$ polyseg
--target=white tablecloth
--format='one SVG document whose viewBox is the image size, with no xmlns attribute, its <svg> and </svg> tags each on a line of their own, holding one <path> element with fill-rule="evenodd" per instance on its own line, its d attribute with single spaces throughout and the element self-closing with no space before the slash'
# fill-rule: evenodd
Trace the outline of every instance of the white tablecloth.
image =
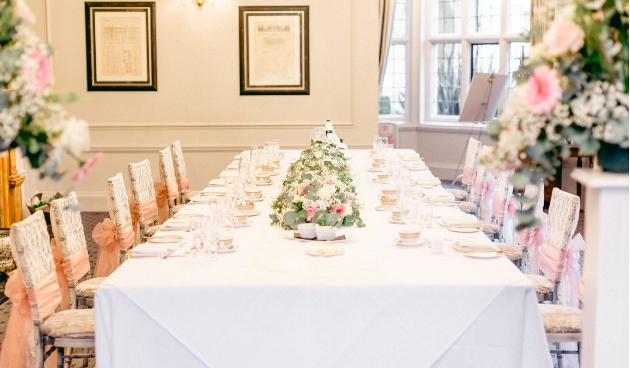
<svg viewBox="0 0 630 368">
<path fill-rule="evenodd" d="M 96 294 L 96 330 L 97 364 L 99 368 L 120 367 L 526 367 L 550 367 L 551 362 L 534 291 L 519 270 L 504 257 L 492 259 L 472 259 L 447 249 L 445 254 L 432 254 L 427 246 L 404 248 L 392 243 L 403 226 L 386 222 L 391 212 L 374 210 L 379 203 L 377 196 L 386 185 L 371 182 L 377 175 L 366 170 L 370 165 L 369 150 L 350 151 L 359 197 L 365 204 L 362 214 L 367 228 L 342 228 L 349 241 L 341 243 L 347 254 L 328 258 L 307 256 L 304 250 L 312 244 L 285 239 L 293 233 L 269 225 L 270 199 L 278 194 L 283 175 L 273 177 L 274 185 L 262 188 L 267 199 L 255 206 L 262 214 L 253 218 L 253 226 L 238 229 L 234 239 L 241 249 L 214 262 L 175 256 L 165 260 L 154 258 L 131 258 L 106 280 Z M 482 234 L 455 234 L 435 224 L 421 237 L 466 238 L 488 239 Z M 205 210 L 204 205 L 189 205 L 181 211 L 195 213 Z M 281 173 L 299 153 L 288 151 Z M 436 212 L 447 214 L 456 208 L 435 207 Z M 414 177 L 431 176 L 429 171 L 413 172 Z"/>
</svg>

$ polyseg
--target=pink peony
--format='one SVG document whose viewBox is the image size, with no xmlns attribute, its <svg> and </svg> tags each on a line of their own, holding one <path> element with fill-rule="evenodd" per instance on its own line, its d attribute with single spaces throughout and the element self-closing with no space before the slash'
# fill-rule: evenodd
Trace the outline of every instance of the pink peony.
<svg viewBox="0 0 630 368">
<path fill-rule="evenodd" d="M 33 14 L 27 5 L 22 1 L 17 1 L 17 2 L 14 8 L 14 12 L 18 19 L 27 21 L 30 23 L 35 23 L 36 20 Z"/>
<path fill-rule="evenodd" d="M 531 76 L 528 80 L 526 86 L 526 93 L 525 100 L 529 113 L 540 115 L 551 112 L 562 96 L 562 89 L 560 85 L 560 81 L 556 70 L 546 65 L 540 65 L 534 69 Z"/>
<path fill-rule="evenodd" d="M 103 156 L 103 152 L 99 152 L 94 156 L 84 163 L 74 176 L 72 177 L 72 181 L 80 181 L 94 166 L 97 162 L 101 160 Z"/>
<path fill-rule="evenodd" d="M 34 91 L 38 93 L 44 90 L 52 81 L 52 71 L 48 57 L 39 50 L 34 50 L 27 55 L 27 60 L 23 68 L 23 72 L 27 83 L 31 85 Z"/>
<path fill-rule="evenodd" d="M 584 44 L 584 39 L 585 35 L 582 29 L 569 19 L 563 18 L 559 18 L 552 23 L 548 30 L 544 33 L 542 41 L 547 48 L 548 55 L 554 57 L 560 56 L 569 52 L 576 53 L 581 49 Z"/>
<path fill-rule="evenodd" d="M 335 205 L 331 210 L 330 213 L 332 213 L 343 214 L 345 210 L 345 204 L 340 203 L 340 204 Z"/>
</svg>

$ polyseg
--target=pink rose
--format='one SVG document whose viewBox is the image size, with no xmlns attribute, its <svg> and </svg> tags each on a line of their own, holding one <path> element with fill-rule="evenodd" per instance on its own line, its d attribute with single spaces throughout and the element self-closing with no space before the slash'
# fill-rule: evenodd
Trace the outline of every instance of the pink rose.
<svg viewBox="0 0 630 368">
<path fill-rule="evenodd" d="M 526 84 L 526 93 L 525 100 L 529 113 L 540 115 L 551 112 L 562 96 L 562 89 L 560 85 L 560 80 L 556 70 L 551 68 L 547 65 L 540 65 L 534 69 Z"/>
<path fill-rule="evenodd" d="M 27 60 L 23 68 L 23 73 L 28 84 L 30 84 L 34 91 L 38 93 L 44 90 L 52 81 L 52 71 L 48 57 L 39 50 L 34 50 L 27 55 Z"/>
<path fill-rule="evenodd" d="M 582 29 L 572 21 L 565 18 L 559 18 L 552 23 L 548 30 L 544 33 L 542 41 L 547 48 L 547 52 L 549 56 L 556 57 L 565 54 L 569 52 L 576 53 L 581 49 L 584 44 L 584 39 L 585 35 Z"/>
<path fill-rule="evenodd" d="M 345 204 L 337 204 L 332 208 L 330 212 L 332 213 L 343 214 L 345 210 Z"/>
<path fill-rule="evenodd" d="M 74 176 L 72 177 L 72 181 L 79 181 L 93 168 L 95 164 L 103 158 L 103 154 L 104 153 L 100 152 L 94 156 L 84 163 Z"/>
<path fill-rule="evenodd" d="M 310 221 L 313 217 L 317 210 L 316 208 L 308 208 L 310 209 L 306 209 L 307 215 L 306 221 Z"/>
<path fill-rule="evenodd" d="M 36 20 L 33 14 L 27 5 L 22 1 L 17 1 L 14 8 L 14 12 L 18 19 L 22 20 L 27 21 L 30 23 L 35 23 Z"/>
</svg>

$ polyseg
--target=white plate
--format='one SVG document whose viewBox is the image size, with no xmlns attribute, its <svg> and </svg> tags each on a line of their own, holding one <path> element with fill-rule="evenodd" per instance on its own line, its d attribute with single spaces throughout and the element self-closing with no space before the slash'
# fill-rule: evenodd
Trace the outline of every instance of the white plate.
<svg viewBox="0 0 630 368">
<path fill-rule="evenodd" d="M 227 195 L 227 192 L 225 191 L 208 191 L 204 192 L 200 192 L 199 195 L 200 196 L 223 196 Z"/>
<path fill-rule="evenodd" d="M 500 257 L 504 254 L 498 251 L 496 252 L 487 251 L 489 252 L 465 252 L 464 255 L 468 257 L 475 258 L 479 258 L 484 259 Z"/>
<path fill-rule="evenodd" d="M 387 219 L 389 223 L 398 224 L 404 224 L 406 223 L 402 220 L 397 221 L 392 218 L 393 217 L 388 217 Z"/>
<path fill-rule="evenodd" d="M 158 236 L 154 236 L 147 239 L 147 242 L 156 243 L 174 243 L 183 240 L 183 236 L 173 235 L 156 235 Z"/>
<path fill-rule="evenodd" d="M 178 214 L 180 213 L 173 215 L 172 219 L 183 219 L 198 218 L 202 218 L 204 215 L 200 213 L 188 214 Z"/>
<path fill-rule="evenodd" d="M 308 248 L 305 252 L 309 255 L 319 257 L 328 257 L 345 254 L 345 250 L 339 248 L 333 247 L 311 247 L 313 248 Z"/>
<path fill-rule="evenodd" d="M 422 171 L 427 169 L 429 167 L 425 166 L 419 167 L 410 166 L 409 168 L 408 166 L 408 170 L 413 171 Z"/>
<path fill-rule="evenodd" d="M 382 172 L 382 169 L 381 168 L 377 168 L 371 167 L 373 168 L 368 168 L 367 171 L 370 172 Z"/>
<path fill-rule="evenodd" d="M 273 182 L 265 183 L 260 183 L 256 182 L 256 185 L 259 186 L 268 186 L 273 184 Z"/>
<path fill-rule="evenodd" d="M 266 197 L 264 196 L 256 198 L 254 197 L 244 197 L 245 201 L 252 202 L 260 202 L 266 199 Z"/>
<path fill-rule="evenodd" d="M 252 221 L 248 220 L 244 221 L 246 222 L 234 224 L 233 226 L 236 228 L 246 227 L 251 225 L 252 223 Z"/>
<path fill-rule="evenodd" d="M 390 210 L 396 207 L 395 205 L 388 206 L 378 205 L 380 206 L 376 206 L 375 209 L 377 211 L 381 211 Z"/>
<path fill-rule="evenodd" d="M 389 181 L 388 180 L 384 181 L 382 181 L 378 179 L 373 179 L 374 184 L 375 183 L 384 184 L 389 184 Z"/>
<path fill-rule="evenodd" d="M 394 241 L 396 245 L 407 247 L 419 246 L 428 244 L 427 241 L 421 238 L 419 238 L 416 242 L 410 243 L 409 244 L 403 243 L 401 238 L 395 238 Z"/>
<path fill-rule="evenodd" d="M 230 246 L 222 248 L 218 248 L 217 251 L 219 253 L 230 253 L 235 251 L 239 249 L 239 245 L 233 244 L 230 245 Z"/>
<path fill-rule="evenodd" d="M 474 233 L 482 230 L 481 229 L 480 227 L 460 227 L 452 225 L 448 227 L 447 228 L 448 231 L 463 233 Z"/>
<path fill-rule="evenodd" d="M 239 210 L 237 213 L 237 215 L 241 215 L 246 214 L 248 217 L 257 216 L 261 214 L 261 212 L 257 210 Z"/>
<path fill-rule="evenodd" d="M 347 238 L 345 239 L 338 240 L 324 241 L 317 240 L 317 238 L 310 239 L 296 238 L 291 235 L 284 236 L 288 239 L 302 242 L 306 242 L 321 243 L 330 244 L 344 242 L 348 240 Z"/>
<path fill-rule="evenodd" d="M 275 171 L 274 172 L 270 172 L 266 173 L 269 174 L 271 176 L 276 176 L 280 174 L 280 173 Z"/>
<path fill-rule="evenodd" d="M 457 205 L 457 202 L 443 201 L 436 201 L 432 202 L 427 202 L 434 206 L 446 207 L 455 206 Z"/>
</svg>

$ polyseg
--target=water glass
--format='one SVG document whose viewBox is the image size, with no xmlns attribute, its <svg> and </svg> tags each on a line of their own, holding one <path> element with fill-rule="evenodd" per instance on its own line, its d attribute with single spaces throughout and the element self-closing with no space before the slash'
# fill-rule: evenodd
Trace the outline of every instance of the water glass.
<svg viewBox="0 0 630 368">
<path fill-rule="evenodd" d="M 432 226 L 433 213 L 433 209 L 432 205 L 428 204 L 423 204 L 425 205 L 420 205 L 418 212 L 419 214 L 419 223 L 422 228 L 431 228 Z"/>
</svg>

